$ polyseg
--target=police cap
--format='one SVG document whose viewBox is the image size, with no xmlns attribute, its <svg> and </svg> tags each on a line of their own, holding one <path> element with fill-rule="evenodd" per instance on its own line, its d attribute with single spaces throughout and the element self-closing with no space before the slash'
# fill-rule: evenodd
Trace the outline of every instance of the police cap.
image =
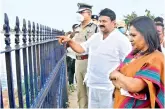
<svg viewBox="0 0 165 109">
<path fill-rule="evenodd" d="M 80 3 L 76 4 L 78 5 L 78 11 L 76 12 L 81 12 L 85 10 L 90 10 L 91 11 L 93 6 L 85 3 Z"/>
<path fill-rule="evenodd" d="M 98 16 L 97 15 L 93 15 L 92 14 L 91 19 L 95 19 L 98 20 Z"/>
</svg>

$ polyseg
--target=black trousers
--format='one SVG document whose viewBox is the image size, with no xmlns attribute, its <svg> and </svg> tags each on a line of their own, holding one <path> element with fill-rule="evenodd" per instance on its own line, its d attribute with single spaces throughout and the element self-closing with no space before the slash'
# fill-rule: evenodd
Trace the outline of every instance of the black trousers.
<svg viewBox="0 0 165 109">
<path fill-rule="evenodd" d="M 73 84 L 74 80 L 75 66 L 75 59 L 72 59 L 72 58 L 68 56 L 66 57 L 67 63 L 68 79 L 69 83 L 69 84 Z"/>
</svg>

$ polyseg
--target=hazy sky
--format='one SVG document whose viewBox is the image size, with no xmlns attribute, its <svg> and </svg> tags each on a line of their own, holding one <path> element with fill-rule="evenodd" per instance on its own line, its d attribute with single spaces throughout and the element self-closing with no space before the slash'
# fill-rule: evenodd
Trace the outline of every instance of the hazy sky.
<svg viewBox="0 0 165 109">
<path fill-rule="evenodd" d="M 122 19 L 124 14 L 125 15 L 129 14 L 133 11 L 134 11 L 139 15 L 144 15 L 145 13 L 145 9 L 151 10 L 149 11 L 156 16 L 165 16 L 165 0 L 2 0 L 2 12 L 6 12 L 8 15 L 10 20 L 10 24 L 14 27 L 15 17 L 15 16 L 19 16 L 21 21 L 21 26 L 22 24 L 22 18 L 26 18 L 28 20 L 34 21 L 38 23 L 41 23 L 48 26 L 59 29 L 63 29 L 66 31 L 71 30 L 71 26 L 75 23 L 77 23 L 76 18 L 76 12 L 78 8 L 77 5 L 78 2 L 84 2 L 93 5 L 93 14 L 97 14 L 99 13 L 101 9 L 108 8 L 114 10 L 117 16 L 117 19 Z M 3 19 L 1 19 L 1 22 L 3 22 Z"/>
</svg>

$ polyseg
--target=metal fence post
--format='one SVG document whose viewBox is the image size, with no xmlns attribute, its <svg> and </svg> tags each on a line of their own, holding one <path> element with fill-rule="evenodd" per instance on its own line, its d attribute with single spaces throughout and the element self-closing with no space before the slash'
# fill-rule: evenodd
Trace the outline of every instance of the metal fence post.
<svg viewBox="0 0 165 109">
<path fill-rule="evenodd" d="M 10 108 L 15 108 L 15 104 L 14 91 L 13 79 L 12 64 L 11 56 L 11 52 L 7 52 L 5 53 L 6 65 L 7 76 L 8 90 L 9 102 Z M 10 44 L 10 32 L 9 34 L 10 30 L 9 21 L 7 14 L 5 13 L 4 17 L 5 16 L 4 22 L 5 24 L 3 26 L 4 31 L 5 31 L 4 35 L 6 36 L 5 41 L 6 46 L 6 50 L 10 50 L 11 49 Z"/>
</svg>

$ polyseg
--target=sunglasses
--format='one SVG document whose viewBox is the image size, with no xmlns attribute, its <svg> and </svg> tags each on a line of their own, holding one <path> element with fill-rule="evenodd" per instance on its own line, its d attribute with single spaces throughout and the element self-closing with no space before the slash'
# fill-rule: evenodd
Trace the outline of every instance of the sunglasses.
<svg viewBox="0 0 165 109">
<path fill-rule="evenodd" d="M 79 12 L 79 14 L 88 13 L 90 12 L 87 11 L 83 11 Z"/>
</svg>

